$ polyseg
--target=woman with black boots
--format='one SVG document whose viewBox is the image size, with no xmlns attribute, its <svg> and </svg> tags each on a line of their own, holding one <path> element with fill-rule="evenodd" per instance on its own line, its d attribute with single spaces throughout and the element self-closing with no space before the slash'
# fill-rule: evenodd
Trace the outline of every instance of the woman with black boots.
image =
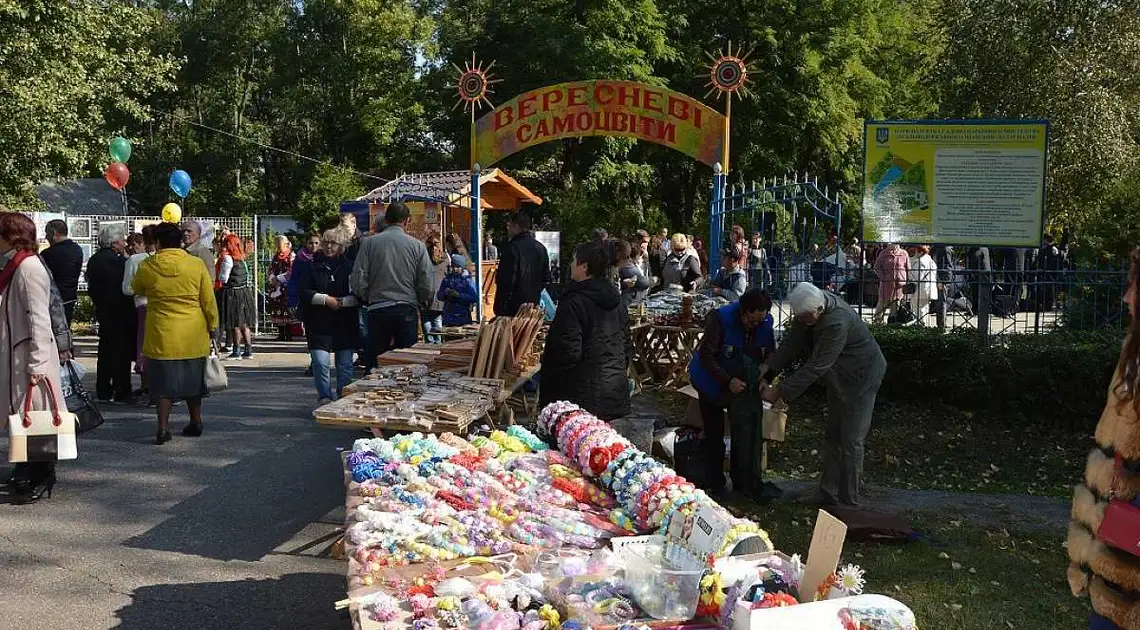
<svg viewBox="0 0 1140 630">
<path fill-rule="evenodd" d="M 26 402 L 33 412 L 55 409 L 66 410 L 61 384 L 60 353 L 53 330 L 50 312 L 52 279 L 45 266 L 36 254 L 38 241 L 34 223 L 21 213 L 1 213 L 0 218 L 0 401 L 4 406 L 3 418 L 24 411 Z M 31 503 L 50 496 L 56 478 L 54 460 L 19 464 L 3 481 L 4 488 L 14 495 L 13 504 Z"/>
</svg>

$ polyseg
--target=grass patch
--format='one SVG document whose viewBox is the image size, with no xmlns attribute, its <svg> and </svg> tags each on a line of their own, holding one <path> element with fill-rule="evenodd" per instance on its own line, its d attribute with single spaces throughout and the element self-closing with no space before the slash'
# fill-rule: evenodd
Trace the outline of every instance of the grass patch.
<svg viewBox="0 0 1140 630">
<path fill-rule="evenodd" d="M 858 564 L 867 571 L 867 592 L 884 594 L 905 603 L 914 611 L 920 628 L 938 630 L 1077 628 L 1087 625 L 1089 609 L 1087 602 L 1071 596 L 1065 577 L 1067 556 L 1057 536 L 973 528 L 967 523 L 940 518 L 936 513 L 915 517 L 913 526 L 924 534 L 923 540 L 902 544 L 847 542 L 841 563 Z M 767 529 L 778 549 L 807 555 L 816 509 L 791 505 L 756 506 L 748 503 L 734 506 L 739 513 L 753 519 Z"/>
<path fill-rule="evenodd" d="M 1093 442 L 1090 435 L 1013 417 L 988 417 L 928 403 L 878 402 L 866 446 L 864 481 L 893 488 L 1070 497 L 1072 485 L 1082 477 L 1085 460 Z M 800 480 L 818 479 L 827 415 L 826 404 L 822 396 L 809 395 L 791 404 L 786 442 L 770 447 L 769 467 L 775 476 Z"/>
</svg>

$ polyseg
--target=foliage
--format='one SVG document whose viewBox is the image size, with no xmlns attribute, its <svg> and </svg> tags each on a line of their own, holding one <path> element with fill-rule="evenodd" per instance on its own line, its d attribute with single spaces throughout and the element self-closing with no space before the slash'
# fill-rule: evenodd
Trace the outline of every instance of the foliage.
<svg viewBox="0 0 1140 630">
<path fill-rule="evenodd" d="M 0 133 L 0 200 L 18 209 L 29 206 L 30 184 L 53 178 L 66 178 L 100 173 L 109 161 L 107 150 L 109 138 L 119 133 L 138 138 L 139 124 L 150 116 L 149 96 L 157 90 L 170 88 L 175 59 L 150 47 L 161 27 L 159 12 L 118 2 L 59 2 L 52 0 L 0 0 Z"/>
<path fill-rule="evenodd" d="M 1140 157 L 1140 96 L 1140 13 L 1133 2 L 1090 2 L 1083 0 L 985 2 L 981 0 L 943 0 L 939 14 L 946 27 L 949 45 L 940 62 L 939 79 L 942 90 L 941 114 L 950 117 L 1043 118 L 1050 120 L 1048 190 L 1049 222 L 1055 230 L 1063 226 L 1072 229 L 1094 252 L 1104 250 L 1120 255 L 1117 239 L 1119 222 L 1129 227 L 1125 232 L 1135 239 L 1140 209 L 1137 204 Z"/>
<path fill-rule="evenodd" d="M 316 170 L 309 188 L 303 192 L 293 215 L 297 222 L 311 231 L 329 229 L 339 221 L 339 202 L 354 199 L 366 192 L 360 183 L 360 177 L 335 165 L 319 165 Z"/>
<path fill-rule="evenodd" d="M 888 362 L 888 371 L 880 390 L 881 398 L 896 400 L 922 400 L 948 405 L 965 411 L 998 413 L 1005 417 L 1018 417 L 1062 427 L 1079 427 L 1091 432 L 1102 410 L 1111 375 L 1119 353 L 1122 336 L 1115 330 L 1014 335 L 1003 345 L 988 347 L 979 344 L 977 335 L 965 331 L 944 334 L 937 330 L 912 327 L 874 327 L 874 334 Z"/>
<path fill-rule="evenodd" d="M 1052 122 L 1048 192 L 1051 225 L 1068 227 L 1078 240 L 1077 255 L 1119 258 L 1140 235 L 1140 15 L 1130 3 L 1077 0 L 988 2 L 981 0 L 741 0 L 728 9 L 718 0 L 257 0 L 0 2 L 0 153 L 0 202 L 30 208 L 31 185 L 48 178 L 98 175 L 106 164 L 105 143 L 118 132 L 136 142 L 128 193 L 143 212 L 173 199 L 165 183 L 170 170 L 183 167 L 195 180 L 185 205 L 189 214 L 294 214 L 307 225 L 332 212 L 335 198 L 359 172 L 358 187 L 374 186 L 402 172 L 467 167 L 469 119 L 454 109 L 453 66 L 471 59 L 496 60 L 493 101 L 555 82 L 586 78 L 633 79 L 700 96 L 705 93 L 707 54 L 729 44 L 751 51 L 753 97 L 733 100 L 731 186 L 790 172 L 811 172 L 843 199 L 845 237 L 859 228 L 863 120 L 873 118 L 972 117 L 1047 118 Z M 510 157 L 501 164 L 548 201 L 539 212 L 574 243 L 598 225 L 620 234 L 642 226 L 703 234 L 712 170 L 664 147 L 617 138 L 584 138 L 546 144 Z"/>
</svg>

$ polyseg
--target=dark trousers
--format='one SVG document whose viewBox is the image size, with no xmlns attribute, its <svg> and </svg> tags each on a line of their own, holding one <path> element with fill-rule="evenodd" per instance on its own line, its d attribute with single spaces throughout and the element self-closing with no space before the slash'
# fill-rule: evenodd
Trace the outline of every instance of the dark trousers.
<svg viewBox="0 0 1140 630">
<path fill-rule="evenodd" d="M 416 343 L 420 322 L 417 308 L 412 305 L 400 304 L 394 306 L 373 310 L 368 313 L 368 350 L 365 359 L 366 369 L 376 368 L 378 356 L 390 350 L 410 347 Z"/>
<path fill-rule="evenodd" d="M 74 312 L 76 302 L 77 301 L 73 300 L 68 302 L 63 303 L 63 307 L 66 321 L 69 327 L 72 325 Z"/>
<path fill-rule="evenodd" d="M 865 441 L 871 424 L 878 386 L 854 400 L 842 401 L 829 386 L 827 393 L 828 415 L 822 461 L 820 488 L 823 494 L 844 505 L 857 505 L 859 501 L 859 491 L 863 468 Z"/>
<path fill-rule="evenodd" d="M 725 447 L 724 441 L 725 433 L 725 408 L 710 396 L 700 392 L 698 402 L 703 425 L 701 449 L 706 466 L 702 488 L 710 492 L 720 492 L 725 490 L 726 484 L 724 473 Z"/>
<path fill-rule="evenodd" d="M 133 359 L 135 342 L 133 326 L 126 323 L 123 317 L 99 319 L 99 333 L 96 390 L 97 398 L 103 400 L 128 398 L 131 393 L 131 363 Z"/>
<path fill-rule="evenodd" d="M 756 394 L 744 394 L 733 397 L 728 406 L 728 420 L 731 425 L 732 433 L 731 447 L 729 457 L 729 472 L 734 492 L 753 493 L 760 493 L 763 487 L 763 402 Z"/>
</svg>

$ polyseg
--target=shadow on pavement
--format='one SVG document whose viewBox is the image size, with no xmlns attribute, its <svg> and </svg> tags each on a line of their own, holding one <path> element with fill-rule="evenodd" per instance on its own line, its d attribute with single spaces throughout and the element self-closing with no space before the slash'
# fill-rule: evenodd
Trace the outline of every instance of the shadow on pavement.
<svg viewBox="0 0 1140 630">
<path fill-rule="evenodd" d="M 142 587 L 134 591 L 131 603 L 113 613 L 120 620 L 117 630 L 230 630 L 238 628 L 268 629 L 302 628 L 306 630 L 343 630 L 347 625 L 340 612 L 334 610 L 332 601 L 312 596 L 316 594 L 344 592 L 344 576 L 335 574 L 297 573 L 273 579 L 162 585 Z"/>
<path fill-rule="evenodd" d="M 127 547 L 177 552 L 224 560 L 257 561 L 286 541 L 308 524 L 320 518 L 343 502 L 343 476 L 333 449 L 327 449 L 327 459 L 307 465 L 314 451 L 328 440 L 309 439 L 293 443 L 288 449 L 251 456 L 196 480 L 208 484 L 205 489 L 181 502 L 168 511 L 171 517 L 145 533 L 124 542 Z"/>
</svg>

